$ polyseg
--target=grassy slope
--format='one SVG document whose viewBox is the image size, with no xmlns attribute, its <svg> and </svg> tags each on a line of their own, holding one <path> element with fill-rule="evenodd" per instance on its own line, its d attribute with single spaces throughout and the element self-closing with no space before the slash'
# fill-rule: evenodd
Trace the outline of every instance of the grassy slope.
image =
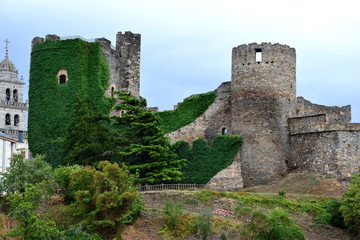
<svg viewBox="0 0 360 240">
<path fill-rule="evenodd" d="M 304 174 L 290 174 L 272 185 L 248 189 L 244 189 L 244 191 L 257 191 L 258 193 L 253 193 L 247 192 L 229 193 L 210 191 L 203 191 L 197 192 L 183 191 L 151 192 L 144 194 L 144 198 L 148 211 L 143 214 L 138 221 L 133 224 L 128 226 L 124 234 L 124 240 L 137 239 L 147 240 L 164 239 L 168 239 L 160 235 L 163 224 L 161 210 L 164 201 L 169 201 L 180 202 L 184 204 L 184 209 L 192 209 L 208 207 L 213 208 L 221 208 L 233 211 L 240 201 L 243 206 L 247 206 L 258 209 L 268 214 L 274 208 L 279 207 L 287 209 L 292 217 L 304 232 L 306 239 L 317 240 L 350 240 L 359 239 L 347 233 L 344 229 L 326 226 L 324 226 L 314 219 L 323 213 L 321 209 L 325 201 L 336 199 L 343 194 L 346 189 L 340 183 L 333 179 L 325 178 L 318 175 Z M 208 239 L 219 239 L 220 232 L 226 232 L 228 239 L 239 239 L 238 230 L 239 226 L 239 222 L 233 219 L 216 217 L 214 218 L 215 233 Z M 175 239 L 199 239 L 196 231 L 186 237 Z M 286 194 L 285 197 L 280 197 L 277 192 L 285 189 Z M 187 217 L 184 221 L 192 218 L 196 218 L 196 214 L 194 213 Z M 262 191 L 275 193 L 259 193 Z"/>
</svg>

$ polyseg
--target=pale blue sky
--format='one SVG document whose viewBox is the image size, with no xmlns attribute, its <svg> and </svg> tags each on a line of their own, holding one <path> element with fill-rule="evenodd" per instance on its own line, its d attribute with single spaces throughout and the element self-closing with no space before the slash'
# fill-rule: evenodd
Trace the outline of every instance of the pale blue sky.
<svg viewBox="0 0 360 240">
<path fill-rule="evenodd" d="M 141 59 L 141 95 L 148 99 L 148 106 L 159 106 L 161 110 L 170 109 L 184 98 L 192 94 L 214 90 L 222 82 L 231 80 L 231 49 L 240 44 L 256 42 L 268 42 L 286 44 L 297 49 L 297 95 L 302 96 L 314 103 L 328 105 L 352 105 L 353 122 L 360 122 L 360 98 L 358 93 L 360 86 L 360 16 L 355 0 L 327 1 L 306 0 L 298 1 L 267 0 L 247 1 L 224 0 L 220 1 L 210 0 L 130 0 L 126 1 L 118 0 L 64 0 L 60 1 L 44 0 L 0 0 L 0 59 L 5 56 L 4 41 L 7 37 L 10 41 L 9 54 L 10 58 L 28 82 L 31 39 L 36 36 L 44 37 L 47 33 L 62 36 L 80 35 L 85 38 L 105 37 L 113 42 L 118 31 L 130 31 L 142 34 Z"/>
</svg>

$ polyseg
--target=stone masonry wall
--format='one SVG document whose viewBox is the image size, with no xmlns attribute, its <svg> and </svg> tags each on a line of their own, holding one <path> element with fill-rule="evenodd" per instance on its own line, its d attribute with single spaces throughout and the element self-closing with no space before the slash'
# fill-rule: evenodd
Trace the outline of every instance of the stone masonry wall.
<svg viewBox="0 0 360 240">
<path fill-rule="evenodd" d="M 290 171 L 318 173 L 337 178 L 341 181 L 348 182 L 353 173 L 359 172 L 360 162 L 360 127 L 359 130 L 337 130 L 323 131 L 291 135 L 290 137 L 291 153 L 291 157 L 288 163 L 288 167 Z"/>
</svg>

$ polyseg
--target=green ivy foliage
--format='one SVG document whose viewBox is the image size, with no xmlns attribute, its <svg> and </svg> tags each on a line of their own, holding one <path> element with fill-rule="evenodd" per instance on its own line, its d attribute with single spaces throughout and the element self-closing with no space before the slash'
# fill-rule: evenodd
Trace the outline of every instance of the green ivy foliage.
<svg viewBox="0 0 360 240">
<path fill-rule="evenodd" d="M 187 159 L 188 163 L 185 168 L 184 166 L 182 183 L 190 183 L 205 184 L 210 181 L 213 176 L 223 169 L 231 165 L 242 143 L 242 137 L 234 135 L 220 135 L 215 138 L 210 147 L 204 139 L 200 138 L 193 142 L 192 148 L 187 142 L 181 141 L 177 142 L 174 146 L 178 155 L 178 159 Z"/>
<path fill-rule="evenodd" d="M 194 121 L 198 117 L 203 114 L 214 101 L 216 97 L 217 93 L 216 91 L 206 93 L 192 96 L 187 98 L 174 110 L 165 111 L 156 113 L 162 120 L 162 128 L 165 134 L 176 130 Z"/>
<path fill-rule="evenodd" d="M 91 43 L 78 39 L 70 39 L 72 40 L 52 41 L 48 40 L 42 43 L 38 43 L 34 45 L 31 53 L 29 101 L 29 146 L 33 154 L 46 154 L 46 160 L 54 166 L 58 165 L 62 151 L 61 144 L 66 133 L 66 128 L 70 122 L 75 109 L 74 104 L 77 98 L 89 98 L 94 102 L 101 113 L 107 114 L 113 103 L 113 99 L 105 97 L 104 94 L 108 84 L 109 74 L 108 65 L 98 42 Z M 58 83 L 57 75 L 60 70 L 66 70 L 68 74 L 68 81 L 62 85 Z"/>
</svg>

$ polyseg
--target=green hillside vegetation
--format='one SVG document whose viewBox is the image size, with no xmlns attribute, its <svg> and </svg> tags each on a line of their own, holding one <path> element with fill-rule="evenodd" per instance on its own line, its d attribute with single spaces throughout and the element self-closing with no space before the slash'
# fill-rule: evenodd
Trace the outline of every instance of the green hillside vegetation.
<svg viewBox="0 0 360 240">
<path fill-rule="evenodd" d="M 306 239 L 316 240 L 325 239 L 348 240 L 357 238 L 344 230 L 343 219 L 339 209 L 342 204 L 339 198 L 322 196 L 294 194 L 283 192 L 272 194 L 238 192 L 225 192 L 209 190 L 201 190 L 197 191 L 175 191 L 149 192 L 143 193 L 147 213 L 124 232 L 126 239 L 142 239 L 147 240 L 158 239 L 159 235 L 166 239 L 275 239 L 283 240 Z M 206 216 L 206 211 L 211 213 L 210 222 Z M 146 232 L 146 237 L 138 238 L 143 231 Z M 148 222 L 145 229 L 140 223 L 144 221 Z M 137 228 L 136 232 L 130 230 Z M 207 224 L 211 226 L 203 226 Z"/>
<path fill-rule="evenodd" d="M 193 142 L 191 148 L 187 142 L 181 141 L 177 142 L 174 147 L 179 159 L 187 159 L 187 165 L 182 169 L 183 173 L 182 183 L 190 183 L 205 184 L 220 171 L 232 164 L 235 157 L 239 150 L 243 140 L 241 136 L 231 135 L 220 135 L 215 138 L 210 147 L 205 139 L 200 138 Z"/>
<path fill-rule="evenodd" d="M 176 130 L 194 121 L 198 117 L 203 114 L 214 101 L 216 97 L 217 92 L 215 91 L 206 93 L 192 96 L 187 98 L 181 103 L 178 106 L 175 110 L 170 110 L 156 113 L 162 120 L 162 128 L 165 134 Z"/>
<path fill-rule="evenodd" d="M 85 166 L 73 166 L 58 168 L 54 172 L 50 165 L 39 156 L 31 160 L 24 160 L 21 155 L 16 155 L 12 165 L 0 180 L 0 190 L 4 193 L 1 197 L 0 228 L 0 236 L 9 239 L 16 236 L 22 239 L 74 239 L 81 240 L 90 239 L 95 240 L 106 239 L 134 239 L 153 240 L 161 238 L 166 239 L 248 239 L 267 240 L 310 239 L 315 240 L 326 239 L 346 240 L 357 239 L 356 235 L 351 235 L 341 228 L 347 227 L 358 235 L 357 220 L 359 216 L 356 210 L 358 206 L 359 184 L 359 174 L 354 176 L 348 192 L 342 198 L 310 195 L 289 194 L 284 191 L 274 194 L 240 192 L 225 192 L 209 190 L 183 191 L 138 192 L 134 183 L 135 177 L 129 174 L 125 166 L 102 161 L 97 167 Z M 19 172 L 23 173 L 22 178 L 18 178 Z M 32 173 L 36 172 L 36 178 Z M 343 216 L 347 216 L 345 222 Z"/>
</svg>

